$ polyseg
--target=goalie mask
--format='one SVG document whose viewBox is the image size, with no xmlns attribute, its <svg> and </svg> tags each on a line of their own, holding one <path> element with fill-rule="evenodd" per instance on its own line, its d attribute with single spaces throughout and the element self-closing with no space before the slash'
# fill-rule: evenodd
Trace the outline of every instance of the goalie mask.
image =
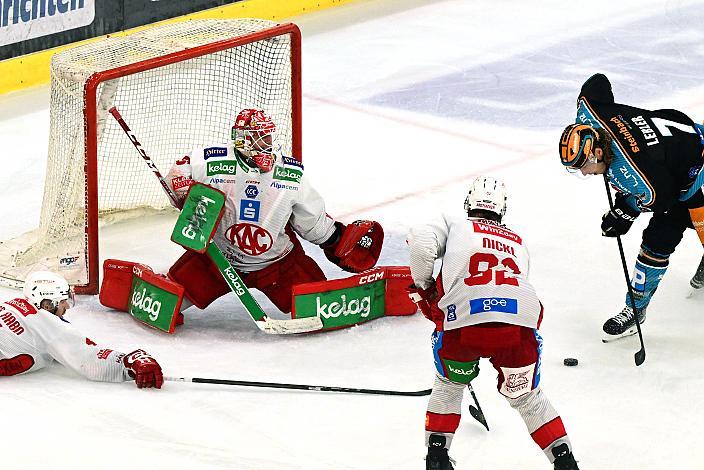
<svg viewBox="0 0 704 470">
<path fill-rule="evenodd" d="M 60 303 L 66 299 L 71 307 L 75 304 L 73 292 L 66 280 L 62 277 L 49 271 L 38 271 L 31 274 L 27 277 L 23 288 L 23 292 L 28 301 L 40 310 L 45 299 L 52 303 L 45 305 L 51 313 L 56 313 Z"/>
<path fill-rule="evenodd" d="M 464 204 L 465 211 L 468 213 L 473 210 L 479 210 L 491 212 L 498 216 L 499 222 L 506 212 L 507 200 L 507 195 L 505 186 L 503 181 L 487 176 L 479 176 L 473 182 L 470 188 Z"/>
<path fill-rule="evenodd" d="M 261 110 L 253 109 L 244 109 L 236 117 L 231 136 L 235 148 L 249 166 L 253 168 L 258 168 L 265 173 L 271 171 L 274 165 L 276 158 L 273 150 L 276 127 L 270 116 Z"/>
</svg>

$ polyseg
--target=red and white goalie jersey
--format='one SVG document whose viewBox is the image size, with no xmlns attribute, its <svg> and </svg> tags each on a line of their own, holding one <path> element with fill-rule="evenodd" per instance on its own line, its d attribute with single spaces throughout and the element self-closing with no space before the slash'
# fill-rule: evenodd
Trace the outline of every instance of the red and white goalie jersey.
<svg viewBox="0 0 704 470">
<path fill-rule="evenodd" d="M 303 173 L 303 164 L 292 158 L 277 155 L 275 165 L 271 171 L 265 173 L 250 167 L 239 157 L 232 143 L 203 147 L 197 147 L 188 155 L 176 163 L 167 175 L 166 180 L 180 198 L 184 197 L 193 181 L 213 186 L 227 195 L 225 211 L 214 238 L 215 243 L 234 267 L 241 272 L 257 271 L 286 256 L 294 247 L 286 231 L 288 224 L 300 236 L 310 242 L 318 245 L 328 240 L 335 230 L 334 220 L 326 214 L 324 201 L 317 191 L 309 185 Z"/>
<path fill-rule="evenodd" d="M 411 272 L 415 285 L 426 289 L 432 281 L 434 260 L 443 258 L 437 284 L 439 296 L 437 306 L 444 314 L 444 329 L 449 330 L 489 322 L 498 322 L 536 329 L 540 323 L 541 306 L 533 286 L 528 282 L 529 254 L 521 237 L 500 223 L 478 218 L 454 219 L 444 216 L 440 222 L 413 227 L 409 233 L 410 263 Z"/>
<path fill-rule="evenodd" d="M 45 367 L 55 360 L 79 374 L 91 380 L 110 382 L 123 382 L 131 379 L 123 363 L 124 353 L 99 346 L 84 336 L 68 322 L 45 310 L 38 310 L 24 298 L 16 298 L 0 304 L 0 376 L 16 375 L 37 370 Z"/>
</svg>

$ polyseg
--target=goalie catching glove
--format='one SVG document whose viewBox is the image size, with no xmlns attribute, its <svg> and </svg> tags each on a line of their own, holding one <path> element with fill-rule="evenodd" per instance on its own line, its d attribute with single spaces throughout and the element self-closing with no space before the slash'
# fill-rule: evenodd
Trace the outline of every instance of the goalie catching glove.
<svg viewBox="0 0 704 470">
<path fill-rule="evenodd" d="M 321 245 L 327 258 L 342 269 L 348 272 L 357 273 L 372 268 L 378 260 L 382 248 L 384 236 L 383 227 L 376 221 L 358 220 L 346 226 L 339 222 L 335 223 L 336 227 L 335 232 L 328 241 Z"/>
</svg>

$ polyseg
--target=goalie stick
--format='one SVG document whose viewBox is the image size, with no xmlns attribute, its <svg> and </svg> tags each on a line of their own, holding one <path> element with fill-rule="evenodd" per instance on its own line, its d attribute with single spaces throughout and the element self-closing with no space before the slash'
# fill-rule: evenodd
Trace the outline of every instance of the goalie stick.
<svg viewBox="0 0 704 470">
<path fill-rule="evenodd" d="M 308 391 L 333 392 L 395 396 L 426 396 L 430 394 L 432 390 L 428 389 L 416 391 L 406 391 L 386 390 L 329 386 L 309 385 L 267 382 L 249 381 L 217 379 L 180 377 L 171 377 L 165 376 L 164 381 L 199 383 L 251 387 L 288 389 Z"/>
<path fill-rule="evenodd" d="M 210 242 L 207 250 L 208 254 L 216 265 L 233 292 L 237 295 L 245 309 L 260 330 L 270 334 L 290 334 L 311 332 L 323 329 L 323 323 L 319 317 L 309 317 L 285 320 L 269 318 L 251 294 L 239 275 L 215 244 Z M 117 108 L 113 106 L 109 111 L 118 123 L 160 183 L 162 187 L 174 206 L 181 209 L 182 204 L 167 183 L 159 170 L 143 148 L 133 132 L 122 117 Z"/>
</svg>

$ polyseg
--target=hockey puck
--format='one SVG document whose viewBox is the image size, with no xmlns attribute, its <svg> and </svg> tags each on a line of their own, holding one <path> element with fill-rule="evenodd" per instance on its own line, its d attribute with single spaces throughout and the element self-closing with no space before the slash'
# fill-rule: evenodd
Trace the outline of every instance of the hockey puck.
<svg viewBox="0 0 704 470">
<path fill-rule="evenodd" d="M 578 364 L 578 360 L 575 358 L 566 358 L 563 360 L 563 364 L 566 366 L 577 366 Z"/>
</svg>

